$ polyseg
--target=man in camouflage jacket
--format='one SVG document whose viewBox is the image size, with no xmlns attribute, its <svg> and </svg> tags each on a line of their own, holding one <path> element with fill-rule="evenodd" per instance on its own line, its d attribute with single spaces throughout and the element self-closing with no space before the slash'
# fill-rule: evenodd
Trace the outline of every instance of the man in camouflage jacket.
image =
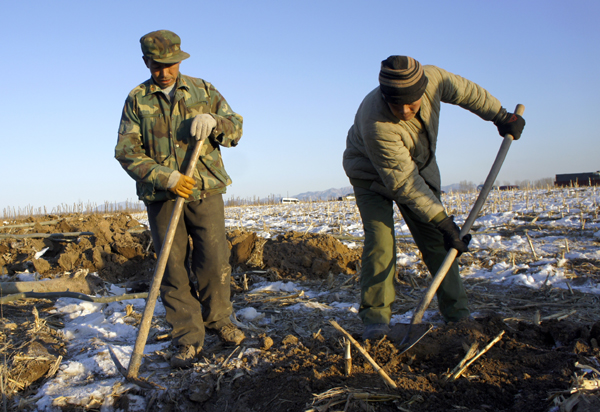
<svg viewBox="0 0 600 412">
<path fill-rule="evenodd" d="M 177 196 L 186 197 L 161 286 L 161 297 L 166 309 L 166 319 L 172 327 L 172 337 L 176 352 L 171 359 L 172 367 L 189 367 L 204 344 L 205 327 L 216 330 L 224 341 L 239 344 L 245 335 L 231 323 L 230 279 L 229 250 L 225 235 L 223 194 L 231 181 L 224 168 L 219 146 L 235 147 L 242 136 L 242 117 L 233 112 L 221 94 L 208 82 L 179 73 L 180 62 L 190 56 L 180 49 L 180 38 L 174 33 L 163 29 L 144 35 L 140 40 L 145 64 L 150 70 L 151 78 L 133 89 L 126 99 L 120 124 L 115 156 L 125 170 L 136 182 L 138 197 L 146 203 L 154 245 L 157 250 L 162 246 Z M 185 175 L 195 144 L 202 144 L 200 157 L 191 179 Z M 188 269 L 197 282 L 197 287 L 189 280 Z"/>
<path fill-rule="evenodd" d="M 395 295 L 393 280 L 396 266 L 396 251 L 394 233 L 393 204 L 396 203 L 431 273 L 436 274 L 450 248 L 458 249 L 459 254 L 467 251 L 470 235 L 460 239 L 460 231 L 452 216 L 448 216 L 440 199 L 440 175 L 435 154 L 442 102 L 457 105 L 496 125 L 501 136 L 510 133 L 518 140 L 525 124 L 522 117 L 507 112 L 496 98 L 483 88 L 473 82 L 435 66 L 421 66 L 419 62 L 407 56 L 391 56 L 382 62 L 379 77 L 379 85 L 365 97 L 356 114 L 353 124 L 348 133 L 343 160 L 343 167 L 353 186 L 365 233 L 361 272 L 361 303 L 359 314 L 365 326 L 363 339 L 379 338 L 388 332 L 392 305 Z M 445 320 L 451 323 L 469 317 L 467 298 L 455 261 L 437 291 L 438 307 Z"/>
</svg>

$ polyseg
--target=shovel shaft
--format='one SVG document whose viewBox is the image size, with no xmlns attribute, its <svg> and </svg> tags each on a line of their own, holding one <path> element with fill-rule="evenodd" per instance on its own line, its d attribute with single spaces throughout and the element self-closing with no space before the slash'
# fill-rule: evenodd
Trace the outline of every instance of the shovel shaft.
<svg viewBox="0 0 600 412">
<path fill-rule="evenodd" d="M 508 133 L 504 138 L 498 153 L 490 171 L 474 205 L 461 230 L 460 235 L 462 237 L 469 233 L 472 226 L 483 206 L 501 168 L 514 137 Z M 514 112 L 519 115 L 523 115 L 525 107 L 519 103 Z"/>
<path fill-rule="evenodd" d="M 484 203 L 496 179 L 508 151 L 513 140 L 513 135 L 507 134 L 504 139 L 491 169 L 474 205 L 469 214 L 460 232 L 461 238 L 468 234 Z M 445 258 L 433 279 L 427 291 L 421 300 L 412 317 L 411 324 L 417 324 L 421 323 L 425 310 L 427 309 L 434 295 L 448 272 L 458 253 L 457 249 L 451 248 L 448 252 Z M 524 105 L 518 104 L 515 110 L 515 114 L 522 115 L 524 112 Z"/>
<path fill-rule="evenodd" d="M 174 237 L 185 201 L 182 197 L 178 196 L 169 222 L 167 232 L 161 248 L 143 314 L 141 319 L 138 333 L 127 371 L 126 379 L 136 379 L 142 361 L 144 348 L 147 340 L 156 303 L 167 262 L 173 242 Z M 191 159 L 185 174 L 187 177 L 192 177 L 197 162 L 200 155 L 203 140 L 196 143 Z"/>
</svg>

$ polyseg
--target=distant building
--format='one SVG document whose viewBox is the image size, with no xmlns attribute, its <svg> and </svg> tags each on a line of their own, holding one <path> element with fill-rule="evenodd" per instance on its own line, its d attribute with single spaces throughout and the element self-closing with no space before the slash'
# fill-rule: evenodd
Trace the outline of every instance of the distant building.
<svg viewBox="0 0 600 412">
<path fill-rule="evenodd" d="M 554 184 L 558 187 L 573 186 L 600 186 L 600 171 L 595 171 L 597 172 L 583 173 L 561 174 L 557 174 Z"/>
</svg>

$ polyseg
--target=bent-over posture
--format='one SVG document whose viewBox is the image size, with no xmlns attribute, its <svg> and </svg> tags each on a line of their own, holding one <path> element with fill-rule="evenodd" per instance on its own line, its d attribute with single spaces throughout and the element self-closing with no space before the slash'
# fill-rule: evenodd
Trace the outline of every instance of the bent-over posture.
<svg viewBox="0 0 600 412">
<path fill-rule="evenodd" d="M 440 175 L 436 159 L 436 149 L 441 103 L 457 105 L 496 125 L 501 136 L 511 133 L 518 140 L 525 124 L 524 118 L 506 111 L 498 100 L 480 86 L 464 78 L 432 65 L 421 66 L 419 62 L 408 56 L 391 56 L 382 62 L 379 77 L 379 85 L 366 96 L 359 107 L 353 124 L 348 132 L 346 149 L 343 156 L 343 167 L 352 184 L 364 227 L 365 237 L 362 259 L 360 316 L 365 326 L 362 339 L 377 339 L 388 333 L 391 314 L 390 307 L 395 297 L 393 280 L 396 268 L 396 252 L 392 203 L 396 203 L 431 273 L 436 273 L 450 248 L 458 249 L 459 254 L 467 251 L 470 235 L 460 238 L 460 232 L 452 216 L 448 216 L 440 200 Z M 446 322 L 454 322 L 470 316 L 466 294 L 456 260 L 437 291 L 438 306 Z"/>
</svg>

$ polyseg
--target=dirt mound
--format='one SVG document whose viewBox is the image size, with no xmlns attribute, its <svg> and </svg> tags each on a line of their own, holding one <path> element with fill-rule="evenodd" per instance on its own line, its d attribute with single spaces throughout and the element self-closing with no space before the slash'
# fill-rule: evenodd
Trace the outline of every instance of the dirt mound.
<svg viewBox="0 0 600 412">
<path fill-rule="evenodd" d="M 258 237 L 255 233 L 236 230 L 228 234 L 228 239 L 232 248 L 231 262 L 233 267 L 241 270 L 254 269 L 270 269 L 279 275 L 292 279 L 303 280 L 317 278 L 326 278 L 331 272 L 335 275 L 342 273 L 348 275 L 356 273 L 360 258 L 361 250 L 351 249 L 329 234 L 303 234 L 296 232 L 289 232 L 267 241 Z"/>
<path fill-rule="evenodd" d="M 26 271 L 39 273 L 43 279 L 69 271 L 84 269 L 97 273 L 104 280 L 111 283 L 140 281 L 147 282 L 152 276 L 156 258 L 150 232 L 128 214 L 98 215 L 47 216 L 15 222 L 0 228 L 0 274 L 12 275 Z M 356 274 L 356 264 L 360 259 L 360 251 L 350 249 L 330 235 L 289 233 L 268 240 L 258 237 L 255 233 L 236 230 L 227 235 L 232 252 L 230 262 L 235 270 L 270 269 L 279 275 L 295 279 L 322 278 L 331 273 Z M 42 256 L 35 257 L 43 251 Z"/>
<path fill-rule="evenodd" d="M 153 267 L 153 251 L 148 251 L 150 236 L 137 221 L 127 214 L 116 214 L 108 216 L 97 215 L 45 216 L 12 223 L 0 228 L 0 273 L 10 275 L 26 271 L 39 273 L 42 278 L 50 278 L 60 273 L 82 269 L 87 269 L 91 272 L 96 272 L 108 282 L 116 282 L 142 275 Z"/>
</svg>

